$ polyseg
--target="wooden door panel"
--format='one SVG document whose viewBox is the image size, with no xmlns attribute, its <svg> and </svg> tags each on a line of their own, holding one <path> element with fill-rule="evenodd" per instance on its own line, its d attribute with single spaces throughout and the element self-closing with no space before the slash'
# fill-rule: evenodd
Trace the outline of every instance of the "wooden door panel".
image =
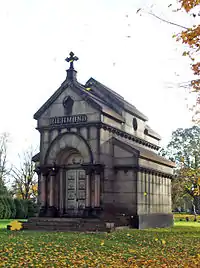
<svg viewBox="0 0 200 268">
<path fill-rule="evenodd" d="M 66 186 L 67 184 L 66 191 L 66 204 L 67 209 L 74 210 L 75 213 L 75 210 L 81 210 L 85 208 L 86 188 L 85 171 L 83 170 L 68 170 L 66 173 Z"/>
<path fill-rule="evenodd" d="M 77 207 L 77 203 L 76 198 L 77 200 L 76 193 L 76 170 L 71 170 L 67 171 L 67 177 L 66 175 L 67 183 L 67 208 L 72 209 L 76 209 Z"/>
</svg>

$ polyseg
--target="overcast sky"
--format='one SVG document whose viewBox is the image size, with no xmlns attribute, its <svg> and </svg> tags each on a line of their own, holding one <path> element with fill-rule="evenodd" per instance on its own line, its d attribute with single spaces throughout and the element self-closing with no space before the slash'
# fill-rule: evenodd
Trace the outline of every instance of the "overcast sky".
<svg viewBox="0 0 200 268">
<path fill-rule="evenodd" d="M 175 13 L 167 7 L 170 1 L 146 0 L 54 0 L 0 0 L 0 86 L 1 94 L 0 117 L 0 132 L 8 131 L 12 137 L 9 152 L 9 158 L 12 162 L 16 162 L 16 155 L 30 145 L 36 146 L 39 142 L 39 135 L 35 129 L 36 125 L 33 115 L 60 85 L 65 78 L 68 64 L 65 60 L 71 50 L 79 57 L 79 61 L 75 65 L 78 72 L 78 80 L 84 84 L 89 78 L 93 77 L 122 95 L 149 118 L 149 125 L 161 134 L 164 144 L 168 141 L 172 131 L 179 127 L 187 127 L 190 123 L 190 116 L 186 108 L 185 95 L 182 89 L 176 88 L 176 83 L 186 81 L 192 78 L 188 60 L 181 56 L 182 46 L 178 44 L 172 38 L 172 34 L 180 30 L 168 24 L 163 23 L 153 17 L 142 12 L 136 14 L 137 8 L 144 8 L 147 12 L 153 3 L 157 3 L 152 8 L 157 15 L 187 26 L 191 22 L 184 13 Z M 173 84 L 173 88 L 168 86 Z"/>
</svg>

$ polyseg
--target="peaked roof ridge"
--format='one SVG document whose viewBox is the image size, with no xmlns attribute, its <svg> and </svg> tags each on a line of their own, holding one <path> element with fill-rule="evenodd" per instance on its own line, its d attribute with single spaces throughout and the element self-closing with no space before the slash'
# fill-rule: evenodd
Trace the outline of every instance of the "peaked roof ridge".
<svg viewBox="0 0 200 268">
<path fill-rule="evenodd" d="M 85 87 L 75 80 L 74 81 L 66 79 L 61 85 L 51 96 L 39 109 L 34 115 L 33 118 L 37 120 L 50 106 L 62 93 L 67 87 L 72 86 L 77 92 L 75 93 L 79 94 L 85 99 L 98 109 L 101 110 L 102 108 L 88 93 L 85 89 Z"/>
<path fill-rule="evenodd" d="M 124 97 L 119 94 L 113 90 L 109 88 L 103 84 L 92 77 L 86 82 L 86 86 L 90 85 L 90 83 L 92 83 L 97 84 L 105 89 L 106 89 L 107 92 L 113 94 L 117 97 L 124 100 Z"/>
<path fill-rule="evenodd" d="M 124 99 L 124 98 L 114 91 L 110 89 L 104 85 L 93 78 L 92 77 L 86 82 L 86 86 L 92 86 L 92 84 L 97 87 L 99 87 L 104 90 L 104 92 L 108 93 L 109 96 L 114 98 L 116 102 L 126 110 L 130 112 L 132 114 L 145 121 L 148 121 L 148 117 L 141 112 L 133 105 Z"/>
<path fill-rule="evenodd" d="M 147 126 L 146 124 L 145 129 L 147 132 L 146 134 L 150 136 L 151 137 L 158 139 L 156 140 L 161 140 L 162 137 L 148 125 Z"/>
</svg>

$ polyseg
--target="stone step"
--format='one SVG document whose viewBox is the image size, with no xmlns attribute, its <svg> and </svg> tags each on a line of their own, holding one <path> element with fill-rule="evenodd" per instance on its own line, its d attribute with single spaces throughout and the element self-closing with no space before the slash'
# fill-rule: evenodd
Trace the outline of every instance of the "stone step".
<svg viewBox="0 0 200 268">
<path fill-rule="evenodd" d="M 60 226 L 104 226 L 107 224 L 103 222 L 94 222 L 96 223 L 92 222 L 43 222 L 39 221 L 41 222 L 27 222 L 29 223 L 37 225 L 41 225 L 42 227 L 42 225 L 55 226 L 53 225 Z"/>
<path fill-rule="evenodd" d="M 114 220 L 108 220 L 97 218 L 48 218 L 37 217 L 33 218 L 29 218 L 28 222 L 23 223 L 23 228 L 29 230 L 44 230 L 71 231 L 85 232 L 90 231 L 94 232 L 97 231 L 107 231 L 116 227 L 122 226 L 126 226 L 127 224 L 118 217 Z"/>
<path fill-rule="evenodd" d="M 70 218 L 31 218 L 27 221 L 32 222 L 55 222 L 56 224 L 63 223 L 82 223 L 89 222 L 96 223 L 103 222 L 102 220 L 98 219 L 92 219 Z"/>
<path fill-rule="evenodd" d="M 86 225 L 80 226 L 74 226 L 58 225 L 55 224 L 53 225 L 46 224 L 48 225 L 43 224 L 43 225 L 35 223 L 33 224 L 34 223 L 25 222 L 27 223 L 23 223 L 23 229 L 26 230 L 44 230 L 48 231 L 48 230 L 66 231 L 79 232 L 94 231 L 92 232 L 99 231 L 106 231 L 107 229 L 104 225 L 100 226 L 96 226 L 92 225 L 90 226 Z"/>
</svg>

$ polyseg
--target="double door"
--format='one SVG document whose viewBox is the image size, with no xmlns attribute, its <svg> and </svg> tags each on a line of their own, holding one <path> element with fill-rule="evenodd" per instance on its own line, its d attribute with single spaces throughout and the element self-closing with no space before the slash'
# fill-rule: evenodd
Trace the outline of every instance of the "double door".
<svg viewBox="0 0 200 268">
<path fill-rule="evenodd" d="M 68 211 L 70 210 L 74 212 L 75 213 L 78 211 L 82 210 L 85 208 L 86 194 L 86 184 L 85 171 L 80 169 L 72 169 L 66 171 L 66 207 Z"/>
</svg>

